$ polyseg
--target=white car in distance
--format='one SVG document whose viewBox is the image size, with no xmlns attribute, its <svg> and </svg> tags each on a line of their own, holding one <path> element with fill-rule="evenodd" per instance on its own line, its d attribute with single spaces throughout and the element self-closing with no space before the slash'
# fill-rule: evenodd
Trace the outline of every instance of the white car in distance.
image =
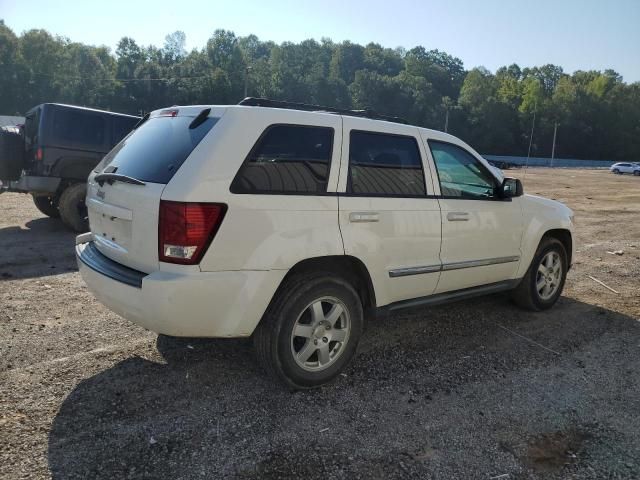
<svg viewBox="0 0 640 480">
<path fill-rule="evenodd" d="M 609 169 L 612 173 L 617 174 L 626 174 L 624 173 L 632 174 L 636 176 L 640 176 L 640 164 L 632 162 L 619 162 L 612 165 Z"/>
</svg>

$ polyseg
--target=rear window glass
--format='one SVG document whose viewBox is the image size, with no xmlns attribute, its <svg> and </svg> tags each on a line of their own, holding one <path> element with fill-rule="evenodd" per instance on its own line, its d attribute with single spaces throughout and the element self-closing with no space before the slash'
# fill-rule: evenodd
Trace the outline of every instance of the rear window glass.
<svg viewBox="0 0 640 480">
<path fill-rule="evenodd" d="M 232 193 L 317 194 L 326 192 L 333 145 L 333 129 L 328 127 L 303 126 L 299 125 L 272 125 L 263 134 L 254 147 L 232 183 L 231 188 Z"/>
<path fill-rule="evenodd" d="M 219 119 L 210 117 L 194 129 L 188 128 L 195 117 L 156 117 L 148 120 L 110 151 L 95 170 L 100 172 L 107 166 L 117 167 L 116 173 L 152 183 L 168 183 L 173 176 L 193 150 Z"/>
<path fill-rule="evenodd" d="M 86 112 L 63 109 L 57 109 L 54 115 L 52 143 L 58 145 L 80 146 L 105 147 L 106 122 L 104 117 L 96 114 Z"/>
<path fill-rule="evenodd" d="M 360 195 L 383 196 L 398 196 L 403 197 L 422 196 L 426 194 L 422 162 L 416 139 L 412 137 L 361 131 L 352 131 L 350 135 L 349 164 L 348 192 Z"/>
</svg>

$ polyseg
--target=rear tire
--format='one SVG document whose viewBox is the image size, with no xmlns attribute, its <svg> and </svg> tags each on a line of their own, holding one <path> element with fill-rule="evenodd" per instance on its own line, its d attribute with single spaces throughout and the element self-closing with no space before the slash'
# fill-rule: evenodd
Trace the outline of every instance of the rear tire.
<svg viewBox="0 0 640 480">
<path fill-rule="evenodd" d="M 58 209 L 63 223 L 68 227 L 79 233 L 85 232 L 89 230 L 87 215 L 87 208 L 85 204 L 86 194 L 86 184 L 79 183 L 68 186 L 62 193 L 59 200 Z"/>
<path fill-rule="evenodd" d="M 294 275 L 280 289 L 254 333 L 254 344 L 259 362 L 270 375 L 278 379 L 294 390 L 317 387 L 328 382 L 338 375 L 354 356 L 363 328 L 363 310 L 360 298 L 354 288 L 342 278 L 326 273 Z"/>
<path fill-rule="evenodd" d="M 513 290 L 511 295 L 514 302 L 522 308 L 533 311 L 539 311 L 551 308 L 555 304 L 562 292 L 565 282 L 568 268 L 567 253 L 562 243 L 554 237 L 544 237 L 541 242 L 528 270 L 519 285 Z"/>
<path fill-rule="evenodd" d="M 35 206 L 38 210 L 45 215 L 52 218 L 59 218 L 60 214 L 57 203 L 54 198 L 55 197 L 44 195 L 38 195 L 34 194 L 32 195 Z"/>
<path fill-rule="evenodd" d="M 633 172 L 633 175 L 636 176 L 640 176 L 640 171 L 637 170 Z"/>
</svg>

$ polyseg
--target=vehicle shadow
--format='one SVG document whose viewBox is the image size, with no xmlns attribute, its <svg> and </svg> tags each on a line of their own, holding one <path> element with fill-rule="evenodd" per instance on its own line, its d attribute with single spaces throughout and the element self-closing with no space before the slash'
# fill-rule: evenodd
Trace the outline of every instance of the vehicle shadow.
<svg viewBox="0 0 640 480">
<path fill-rule="evenodd" d="M 4 280 L 39 277 L 59 274 L 64 272 L 77 270 L 74 251 L 75 239 L 75 234 L 65 227 L 60 220 L 48 218 L 39 218 L 26 222 L 25 228 L 18 226 L 12 226 L 0 228 L 0 250 L 2 254 L 0 258 L 0 281 Z"/>
<path fill-rule="evenodd" d="M 211 340 L 158 337 L 157 348 L 165 363 L 133 356 L 79 383 L 64 401 L 56 415 L 49 435 L 48 458 L 52 478 L 321 478 L 399 478 L 431 476 L 435 467 L 442 477 L 469 478 L 469 472 L 480 478 L 516 471 L 528 478 L 576 474 L 597 463 L 605 445 L 607 454 L 630 456 L 640 451 L 638 444 L 624 444 L 626 436 L 610 433 L 625 428 L 637 432 L 640 421 L 633 408 L 639 380 L 621 379 L 640 367 L 637 352 L 640 330 L 636 319 L 596 306 L 562 297 L 555 309 L 541 313 L 522 312 L 500 295 L 440 307 L 416 310 L 370 321 L 357 358 L 334 383 L 312 391 L 291 392 L 264 375 L 253 354 L 250 340 Z M 640 471 L 637 454 L 629 472 Z M 547 435 L 567 441 L 546 441 Z"/>
</svg>

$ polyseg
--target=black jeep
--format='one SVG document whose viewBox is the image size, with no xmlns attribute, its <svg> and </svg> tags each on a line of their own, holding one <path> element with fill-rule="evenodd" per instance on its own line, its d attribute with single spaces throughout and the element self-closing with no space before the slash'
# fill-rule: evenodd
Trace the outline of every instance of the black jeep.
<svg viewBox="0 0 640 480">
<path fill-rule="evenodd" d="M 76 231 L 87 231 L 85 198 L 87 178 L 90 172 L 117 143 L 132 130 L 140 118 L 117 113 L 67 105 L 46 103 L 36 106 L 27 112 L 24 127 L 20 129 L 5 129 L 0 132 L 0 177 L 2 191 L 24 192 L 32 194 L 36 208 L 49 217 L 60 217 L 65 224 Z"/>
</svg>

